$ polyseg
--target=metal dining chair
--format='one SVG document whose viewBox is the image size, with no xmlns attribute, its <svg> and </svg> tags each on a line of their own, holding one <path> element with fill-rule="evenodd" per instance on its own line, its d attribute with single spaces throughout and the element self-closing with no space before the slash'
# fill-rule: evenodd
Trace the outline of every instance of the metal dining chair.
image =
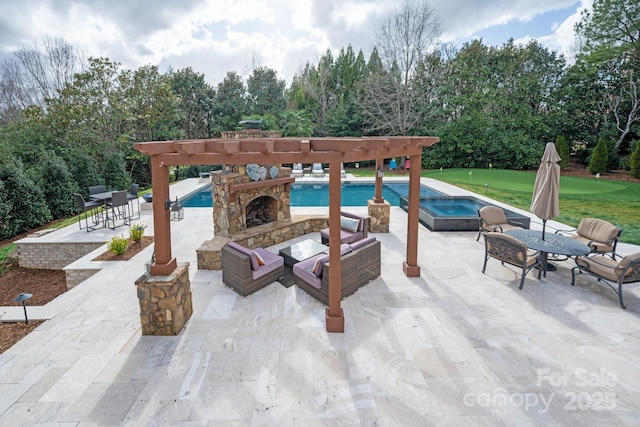
<svg viewBox="0 0 640 427">
<path fill-rule="evenodd" d="M 106 187 L 103 185 L 98 185 L 94 186 L 90 186 L 88 189 L 89 191 L 89 195 L 95 194 L 102 193 L 106 192 Z"/>
<path fill-rule="evenodd" d="M 107 213 L 107 217 L 105 222 L 108 226 L 109 221 L 111 221 L 113 226 L 108 227 L 115 230 L 116 226 L 116 219 L 122 219 L 123 223 L 122 225 L 128 225 L 130 221 L 129 203 L 127 197 L 127 193 L 126 189 L 121 191 L 116 191 L 112 193 L 111 200 L 107 202 L 107 206 L 110 207 L 111 215 Z"/>
<path fill-rule="evenodd" d="M 140 208 L 140 204 L 138 194 L 139 188 L 139 184 L 132 183 L 129 192 L 127 195 L 127 199 L 130 204 L 130 209 L 131 219 L 138 219 L 141 217 Z M 137 216 L 134 217 L 134 201 L 137 202 Z"/>
<path fill-rule="evenodd" d="M 95 230 L 100 222 L 101 216 L 101 211 L 102 203 L 94 201 L 85 201 L 84 197 L 81 194 L 73 193 L 77 203 L 78 213 L 78 221 L 80 229 L 83 230 L 82 224 L 84 216 L 85 228 L 87 232 Z M 91 217 L 93 225 L 89 225 L 89 217 Z"/>
</svg>

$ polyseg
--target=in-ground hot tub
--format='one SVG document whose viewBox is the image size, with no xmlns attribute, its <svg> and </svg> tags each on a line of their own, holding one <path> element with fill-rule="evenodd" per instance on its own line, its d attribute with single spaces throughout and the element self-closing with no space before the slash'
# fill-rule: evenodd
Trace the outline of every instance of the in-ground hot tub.
<svg viewBox="0 0 640 427">
<path fill-rule="evenodd" d="M 478 210 L 485 206 L 490 206 L 491 204 L 471 196 L 448 196 L 446 197 L 424 197 L 420 199 L 419 216 L 420 222 L 430 230 L 435 231 L 478 231 L 479 227 L 479 219 Z M 504 211 L 507 218 L 518 222 L 529 228 L 531 218 L 506 209 Z M 400 196 L 400 207 L 407 212 L 408 201 L 406 197 Z"/>
</svg>

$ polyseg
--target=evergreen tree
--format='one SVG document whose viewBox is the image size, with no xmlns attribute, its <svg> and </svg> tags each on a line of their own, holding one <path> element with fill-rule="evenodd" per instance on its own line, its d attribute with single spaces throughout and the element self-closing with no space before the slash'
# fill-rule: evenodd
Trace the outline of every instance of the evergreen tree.
<svg viewBox="0 0 640 427">
<path fill-rule="evenodd" d="M 605 173 L 608 161 L 608 150 L 606 145 L 603 139 L 600 139 L 597 144 L 593 151 L 588 167 L 589 171 L 593 174 Z"/>
<path fill-rule="evenodd" d="M 630 157 L 630 175 L 636 178 L 640 178 L 640 141 L 635 141 L 635 149 Z"/>
<path fill-rule="evenodd" d="M 9 196 L 5 188 L 5 186 L 2 180 L 0 180 L 0 238 L 8 237 L 12 235 L 9 231 L 10 226 L 9 223 L 10 213 L 12 209 L 12 204 L 10 203 Z"/>
<path fill-rule="evenodd" d="M 106 155 L 102 173 L 103 181 L 108 189 L 113 190 L 123 190 L 129 188 L 130 182 L 125 169 L 125 162 L 121 153 L 119 152 L 112 152 Z"/>
<path fill-rule="evenodd" d="M 2 221 L 0 229 L 0 238 L 8 238 L 20 233 L 25 232 L 44 224 L 48 222 L 52 219 L 51 213 L 48 207 L 41 189 L 31 180 L 27 176 L 20 162 L 16 159 L 12 162 L 8 162 L 0 166 L 0 180 L 4 185 L 7 196 L 6 201 L 11 205 L 8 213 Z"/>
<path fill-rule="evenodd" d="M 569 158 L 570 154 L 569 149 L 564 137 L 560 135 L 556 139 L 555 145 L 558 153 L 561 159 L 559 163 L 561 169 L 566 169 L 569 164 Z"/>
<path fill-rule="evenodd" d="M 74 215 L 77 210 L 77 206 L 73 194 L 78 192 L 78 187 L 67 167 L 66 163 L 59 157 L 50 151 L 44 157 L 40 163 L 38 169 L 38 183 L 43 192 L 49 208 L 54 218 L 63 218 Z"/>
</svg>

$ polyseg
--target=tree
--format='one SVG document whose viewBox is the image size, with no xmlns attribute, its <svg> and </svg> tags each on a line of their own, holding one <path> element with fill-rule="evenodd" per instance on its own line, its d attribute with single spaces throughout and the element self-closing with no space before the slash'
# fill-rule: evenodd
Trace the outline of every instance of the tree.
<svg viewBox="0 0 640 427">
<path fill-rule="evenodd" d="M 68 150 L 81 149 L 87 151 L 99 158 L 105 150 L 112 147 L 119 141 L 125 130 L 125 106 L 118 77 L 120 73 L 120 64 L 101 58 L 90 58 L 88 68 L 82 73 L 76 74 L 75 78 L 72 83 L 67 83 L 60 92 L 60 97 L 48 100 L 46 111 L 41 119 L 44 124 L 56 140 L 58 146 Z"/>
<path fill-rule="evenodd" d="M 212 134 L 213 120 L 212 111 L 215 94 L 215 89 L 205 81 L 204 74 L 196 73 L 189 67 L 187 68 L 170 73 L 171 85 L 172 89 L 179 99 L 179 106 L 181 114 L 178 122 L 187 139 L 206 138 L 211 138 Z"/>
<path fill-rule="evenodd" d="M 593 174 L 605 173 L 608 162 L 608 152 L 606 144 L 603 139 L 600 139 L 593 151 L 588 167 L 589 171 Z"/>
<path fill-rule="evenodd" d="M 57 97 L 59 91 L 73 80 L 75 74 L 83 70 L 85 63 L 80 54 L 71 44 L 60 38 L 45 38 L 42 46 L 35 41 L 32 46 L 24 46 L 5 59 L 0 66 L 0 109 L 2 113 L 13 112 L 10 117 L 5 118 L 8 122 L 15 118 L 20 111 L 31 106 L 46 108 L 46 100 Z"/>
<path fill-rule="evenodd" d="M 160 74 L 157 66 L 146 65 L 141 67 L 134 71 L 126 70 L 121 73 L 118 78 L 122 100 L 117 106 L 123 109 L 126 126 L 124 130 L 128 138 L 132 141 L 150 141 L 180 139 L 185 136 L 176 125 L 180 118 L 179 99 L 172 89 L 170 76 Z M 125 144 L 125 148 L 132 148 L 130 144 Z"/>
<path fill-rule="evenodd" d="M 608 90 L 604 99 L 613 115 L 619 135 L 614 147 L 616 152 L 627 136 L 634 132 L 640 120 L 640 39 L 638 35 L 640 27 L 640 4 L 635 0 L 594 0 L 592 10 L 584 9 L 581 20 L 575 27 L 577 34 L 583 38 L 584 42 L 582 59 L 599 66 L 601 76 Z"/>
<path fill-rule="evenodd" d="M 77 212 L 77 206 L 73 194 L 78 192 L 78 187 L 67 167 L 64 161 L 54 153 L 50 152 L 44 155 L 37 169 L 39 187 L 41 188 L 50 211 L 54 219 L 59 218 L 64 218 L 71 216 Z"/>
<path fill-rule="evenodd" d="M 277 78 L 277 72 L 267 67 L 259 67 L 254 69 L 247 81 L 247 104 L 251 113 L 260 115 L 271 114 L 276 115 L 283 111 L 286 106 L 285 92 L 286 84 L 284 80 Z"/>
<path fill-rule="evenodd" d="M 564 137 L 560 135 L 556 139 L 555 143 L 556 149 L 561 159 L 559 162 L 561 169 L 566 169 L 569 164 L 569 158 L 570 154 L 568 146 Z"/>
<path fill-rule="evenodd" d="M 384 69 L 384 73 L 373 73 L 363 82 L 358 104 L 366 116 L 369 130 L 392 135 L 405 135 L 418 124 L 423 112 L 416 108 L 420 94 L 412 89 L 411 84 L 414 74 L 428 52 L 433 49 L 442 30 L 441 25 L 429 3 L 424 0 L 404 0 L 401 6 L 384 19 L 376 35 L 376 44 Z"/>
<path fill-rule="evenodd" d="M 218 86 L 213 107 L 213 111 L 215 119 L 215 124 L 214 133 L 219 136 L 222 131 L 227 131 L 234 130 L 237 126 L 243 115 L 247 113 L 246 94 L 245 86 L 239 75 L 235 72 L 230 71 Z"/>
<path fill-rule="evenodd" d="M 106 155 L 104 162 L 102 173 L 103 181 L 109 190 L 118 190 L 129 189 L 130 181 L 125 169 L 125 162 L 122 153 L 118 151 L 112 151 Z"/>
</svg>

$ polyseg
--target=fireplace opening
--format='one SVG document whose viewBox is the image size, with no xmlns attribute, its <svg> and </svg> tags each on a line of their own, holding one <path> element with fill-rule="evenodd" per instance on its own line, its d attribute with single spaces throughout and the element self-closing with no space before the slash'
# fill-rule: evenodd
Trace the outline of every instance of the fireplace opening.
<svg viewBox="0 0 640 427">
<path fill-rule="evenodd" d="M 263 196 L 253 199 L 246 207 L 246 228 L 254 227 L 276 221 L 278 212 L 277 207 L 277 201 L 275 198 L 268 196 Z"/>
</svg>

